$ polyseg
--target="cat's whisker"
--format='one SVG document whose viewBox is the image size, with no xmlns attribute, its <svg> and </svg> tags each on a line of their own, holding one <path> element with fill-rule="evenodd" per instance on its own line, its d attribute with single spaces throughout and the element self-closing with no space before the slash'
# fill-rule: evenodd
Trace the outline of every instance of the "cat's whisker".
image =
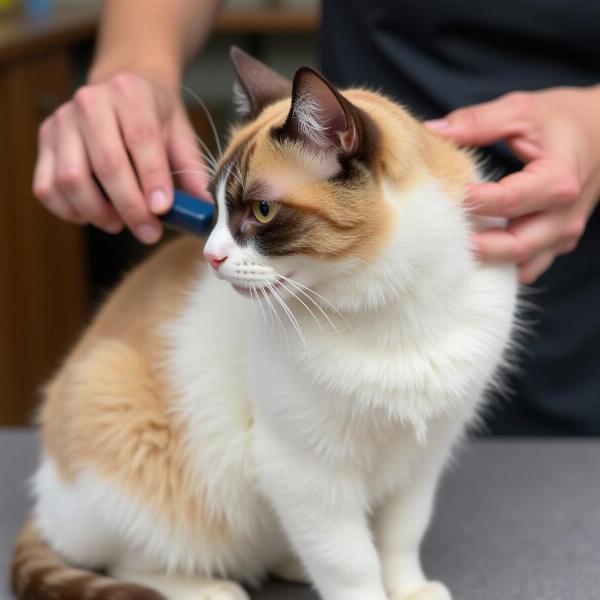
<svg viewBox="0 0 600 600">
<path fill-rule="evenodd" d="M 188 162 L 193 165 L 195 165 L 204 169 L 208 171 L 213 175 L 214 175 L 215 171 L 213 167 L 209 165 L 204 161 L 195 161 L 189 160 Z"/>
<path fill-rule="evenodd" d="M 211 163 L 215 165 L 218 164 L 218 159 L 203 139 L 199 136 L 195 134 L 196 139 L 200 144 L 204 152 L 205 157 L 211 161 Z"/>
<path fill-rule="evenodd" d="M 230 175 L 234 176 L 238 182 L 239 182 L 243 193 L 243 188 L 244 188 L 242 180 L 239 175 L 232 170 L 230 170 Z"/>
<path fill-rule="evenodd" d="M 252 285 L 250 286 L 251 292 L 258 304 L 264 320 L 266 326 L 269 327 L 269 321 L 268 321 L 266 313 L 259 295 L 257 291 L 256 286 L 254 283 L 249 284 Z"/>
<path fill-rule="evenodd" d="M 272 296 L 282 308 L 284 312 L 289 319 L 289 314 L 283 302 L 273 287 L 273 286 L 267 283 L 266 285 L 270 292 Z M 289 352 L 289 343 L 287 335 L 287 331 L 281 320 L 280 321 L 286 336 L 286 346 Z M 275 314 L 279 316 L 275 306 Z M 290 322 L 293 324 L 290 318 Z"/>
<path fill-rule="evenodd" d="M 239 169 L 239 164 L 235 163 L 237 164 L 231 164 L 228 168 L 228 176 L 233 176 L 239 183 L 242 190 L 242 194 L 244 191 L 244 186 L 243 179 L 241 173 Z"/>
<path fill-rule="evenodd" d="M 266 284 L 274 297 L 280 305 L 281 305 L 301 340 L 305 348 L 307 348 L 305 337 L 299 324 L 295 316 L 285 301 L 281 296 L 274 285 L 272 283 L 266 282 Z"/>
<path fill-rule="evenodd" d="M 202 157 L 213 169 L 217 169 L 217 160 L 212 153 L 206 144 L 205 144 L 203 139 L 197 136 L 196 138 L 202 147 L 202 151 L 199 153 Z"/>
<path fill-rule="evenodd" d="M 324 302 L 341 317 L 344 318 L 341 312 L 335 307 L 325 298 L 319 294 L 311 288 L 293 279 L 286 276 L 280 275 L 284 279 L 305 290 L 313 294 Z"/>
<path fill-rule="evenodd" d="M 258 302 L 259 301 L 257 293 L 254 285 L 251 285 L 250 290 L 250 292 L 252 299 Z M 263 312 L 263 320 L 265 320 L 265 316 Z M 262 311 L 262 306 L 261 308 L 261 313 Z"/>
<path fill-rule="evenodd" d="M 242 190 L 242 194 L 245 195 L 245 189 L 244 185 L 243 178 L 240 168 L 239 163 L 236 163 L 235 168 L 236 166 L 236 172 L 237 178 L 240 183 Z"/>
<path fill-rule="evenodd" d="M 290 281 L 291 285 L 295 285 L 299 292 L 303 294 L 323 315 L 336 334 L 340 334 L 338 329 L 324 309 L 309 295 L 305 291 L 298 287 L 295 283 Z"/>
<path fill-rule="evenodd" d="M 244 187 L 241 178 L 233 171 L 234 165 L 229 165 L 227 168 L 227 177 L 232 176 L 234 176 L 238 181 L 243 190 Z"/>
<path fill-rule="evenodd" d="M 202 138 L 194 134 L 194 136 L 201 147 L 195 147 L 194 150 L 201 158 L 213 168 L 216 169 L 218 162 L 217 160 Z"/>
<path fill-rule="evenodd" d="M 271 311 L 275 316 L 278 322 L 286 342 L 286 348 L 289 352 L 289 343 L 286 329 L 275 307 L 268 296 L 265 290 L 261 286 L 260 290 L 269 306 Z"/>
<path fill-rule="evenodd" d="M 203 161 L 208 163 L 212 166 L 214 166 L 218 163 L 212 154 L 209 149 L 208 152 L 204 149 L 206 147 L 202 139 L 195 135 L 196 139 L 203 145 L 194 147 L 193 150 L 196 153 L 201 157 Z"/>
<path fill-rule="evenodd" d="M 205 143 L 200 137 L 196 135 L 196 139 L 201 146 L 202 147 L 196 149 L 201 156 L 208 162 L 210 166 L 216 169 L 218 162 L 216 158 L 215 158 L 213 154 Z"/>
<path fill-rule="evenodd" d="M 306 292 L 310 292 L 319 298 L 329 306 L 343 321 L 346 326 L 348 326 L 348 322 L 342 313 L 338 310 L 326 299 L 310 288 L 302 284 L 291 278 L 282 275 L 278 275 L 284 280 L 288 282 L 292 285 L 315 305 L 327 320 L 336 333 L 339 335 L 340 333 L 338 329 L 321 305 Z"/>
<path fill-rule="evenodd" d="M 206 142 L 199 136 L 196 133 L 195 136 L 202 148 L 208 159 L 209 158 L 210 159 L 212 163 L 217 164 L 218 160 L 214 153 L 210 148 Z"/>
<path fill-rule="evenodd" d="M 320 330 L 323 330 L 321 323 L 318 319 L 314 313 L 306 303 L 291 289 L 282 281 L 280 281 L 280 285 L 284 288 L 298 301 L 302 304 L 311 315 L 317 324 Z"/>
<path fill-rule="evenodd" d="M 180 169 L 182 170 L 170 171 L 170 175 L 176 176 L 174 175 L 187 174 L 191 174 L 189 173 L 207 175 L 207 173 L 200 171 L 196 169 Z"/>
<path fill-rule="evenodd" d="M 213 168 L 209 166 L 204 162 L 194 161 L 187 161 L 190 169 L 192 168 L 210 177 L 214 177 L 215 172 Z"/>
<path fill-rule="evenodd" d="M 212 129 L 216 145 L 220 156 L 222 155 L 222 149 L 216 126 L 213 118 L 204 102 L 195 92 L 185 85 L 181 85 L 182 89 L 188 93 L 192 98 L 196 100 L 203 110 Z"/>
</svg>

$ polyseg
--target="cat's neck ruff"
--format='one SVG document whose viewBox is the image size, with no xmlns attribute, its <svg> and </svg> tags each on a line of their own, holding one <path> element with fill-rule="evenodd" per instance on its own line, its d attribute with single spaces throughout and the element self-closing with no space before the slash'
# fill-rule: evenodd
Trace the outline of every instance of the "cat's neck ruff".
<svg viewBox="0 0 600 600">
<path fill-rule="evenodd" d="M 448 296 L 458 283 L 474 271 L 475 266 L 469 247 L 470 225 L 463 210 L 445 194 L 441 185 L 431 177 L 426 175 L 409 186 L 397 184 L 389 179 L 384 179 L 381 186 L 384 200 L 390 207 L 394 220 L 389 241 L 380 256 L 369 264 L 357 264 L 353 275 L 333 280 L 323 288 L 324 296 L 342 312 L 355 313 L 377 313 L 382 310 L 400 308 L 431 299 L 432 295 Z"/>
<path fill-rule="evenodd" d="M 470 279 L 476 274 L 477 266 L 469 249 L 470 225 L 463 210 L 443 194 L 441 187 L 429 177 L 408 189 L 400 188 L 388 180 L 382 184 L 384 198 L 395 219 L 387 246 L 371 264 L 355 262 L 350 269 L 344 264 L 342 277 L 328 277 L 314 288 L 319 296 L 312 296 L 329 319 L 313 309 L 311 314 L 299 300 L 289 302 L 304 334 L 305 344 L 300 340 L 297 330 L 291 321 L 282 319 L 285 327 L 267 331 L 262 321 L 256 335 L 278 335 L 294 346 L 294 355 L 310 355 L 312 344 L 364 344 L 365 348 L 384 352 L 395 351 L 405 342 L 421 339 L 434 339 L 440 335 L 440 315 L 448 315 L 465 306 L 464 293 Z"/>
<path fill-rule="evenodd" d="M 269 332 L 262 325 L 254 330 L 254 337 L 279 335 L 276 355 L 294 363 L 305 379 L 324 391 L 332 398 L 341 398 L 365 409 L 369 406 L 383 408 L 393 417 L 421 428 L 426 420 L 459 406 L 472 389 L 475 400 L 495 368 L 498 351 L 510 326 L 510 318 L 500 319 L 514 295 L 512 268 L 486 268 L 476 265 L 468 248 L 470 227 L 463 210 L 444 195 L 434 180 L 428 180 L 408 190 L 399 191 L 389 181 L 385 185 L 386 200 L 394 207 L 396 220 L 393 239 L 380 257 L 354 274 L 319 288 L 319 293 L 340 311 L 342 318 L 322 303 L 337 326 L 337 331 L 323 323 L 320 328 L 304 310 L 295 313 L 306 340 L 302 344 L 294 327 L 287 325 L 285 334 Z"/>
<path fill-rule="evenodd" d="M 387 181 L 384 192 L 395 213 L 394 233 L 387 248 L 373 263 L 356 269 L 354 274 L 318 287 L 319 294 L 328 301 L 319 303 L 334 324 L 335 329 L 323 318 L 318 322 L 300 302 L 290 303 L 304 340 L 279 306 L 280 322 L 268 320 L 254 301 L 239 296 L 225 283 L 214 278 L 199 282 L 191 292 L 189 304 L 175 325 L 173 343 L 176 380 L 188 396 L 195 387 L 186 384 L 191 378 L 210 377 L 210 369 L 199 366 L 197 346 L 214 343 L 205 339 L 202 323 L 211 322 L 210 329 L 218 333 L 215 348 L 229 338 L 230 347 L 247 348 L 246 356 L 228 356 L 238 378 L 266 367 L 272 381 L 289 379 L 286 386 L 303 386 L 318 394 L 359 411 L 384 410 L 391 417 L 422 431 L 428 420 L 458 407 L 471 395 L 475 401 L 493 374 L 510 326 L 515 285 L 513 267 L 483 267 L 475 263 L 468 248 L 470 227 L 463 209 L 446 197 L 434 180 L 428 179 L 412 188 L 400 190 Z M 196 403 L 190 395 L 188 406 L 191 410 Z"/>
</svg>

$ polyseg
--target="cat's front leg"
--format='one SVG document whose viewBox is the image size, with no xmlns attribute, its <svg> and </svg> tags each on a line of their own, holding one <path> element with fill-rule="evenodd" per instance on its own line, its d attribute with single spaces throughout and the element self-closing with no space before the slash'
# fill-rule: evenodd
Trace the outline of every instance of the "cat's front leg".
<svg viewBox="0 0 600 600">
<path fill-rule="evenodd" d="M 371 534 L 365 509 L 361 501 L 362 493 L 360 486 L 349 473 L 326 469 L 309 458 L 286 448 L 284 444 L 263 436 L 258 445 L 257 459 L 263 489 L 273 504 L 292 546 L 304 565 L 312 582 L 325 600 L 387 600 L 381 575 L 381 565 Z"/>
<path fill-rule="evenodd" d="M 451 594 L 445 586 L 438 582 L 428 582 L 423 573 L 420 560 L 420 546 L 431 517 L 434 496 L 439 473 L 438 469 L 423 471 L 410 485 L 393 495 L 380 507 L 375 516 L 375 532 L 382 563 L 385 587 L 391 600 L 451 600 Z"/>
</svg>

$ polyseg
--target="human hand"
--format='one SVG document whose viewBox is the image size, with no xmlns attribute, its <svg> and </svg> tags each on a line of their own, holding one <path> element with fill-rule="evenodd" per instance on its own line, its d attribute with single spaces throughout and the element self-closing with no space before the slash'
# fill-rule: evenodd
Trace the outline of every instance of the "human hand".
<svg viewBox="0 0 600 600">
<path fill-rule="evenodd" d="M 518 266 L 521 283 L 532 283 L 549 267 L 558 255 L 568 253 L 575 248 L 600 197 L 600 87 L 570 88 L 564 87 L 529 93 L 519 92 L 508 94 L 494 101 L 456 110 L 441 120 L 427 122 L 428 126 L 438 134 L 464 145 L 484 146 L 503 140 L 525 165 L 523 169 L 496 182 L 477 183 L 469 186 L 466 201 L 473 214 L 509 218 L 507 229 L 494 229 L 475 234 L 473 242 L 477 253 L 483 261 L 514 261 Z"/>
<path fill-rule="evenodd" d="M 51 212 L 65 220 L 77 223 L 90 223 L 110 233 L 117 233 L 125 225 L 144 243 L 155 243 L 162 236 L 162 225 L 156 216 L 168 212 L 173 200 L 172 170 L 178 173 L 181 186 L 191 194 L 206 195 L 207 176 L 186 111 L 177 93 L 149 78 L 130 72 L 121 72 L 102 82 L 84 86 L 77 91 L 73 99 L 60 106 L 40 127 L 38 158 L 34 174 L 33 189 L 35 195 Z"/>
</svg>

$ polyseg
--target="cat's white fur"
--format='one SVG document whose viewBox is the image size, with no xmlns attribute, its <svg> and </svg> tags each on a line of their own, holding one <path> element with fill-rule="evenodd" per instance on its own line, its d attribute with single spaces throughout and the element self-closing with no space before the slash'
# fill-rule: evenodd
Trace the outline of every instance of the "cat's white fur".
<svg viewBox="0 0 600 600">
<path fill-rule="evenodd" d="M 430 519 L 436 484 L 452 447 L 475 412 L 509 342 L 517 288 L 514 267 L 476 265 L 468 249 L 470 225 L 462 209 L 445 197 L 437 183 L 429 178 L 400 193 L 388 181 L 384 193 L 395 214 L 393 243 L 371 264 L 321 262 L 306 258 L 266 260 L 250 247 L 239 248 L 227 231 L 222 181 L 218 192 L 220 219 L 206 247 L 227 255 L 218 276 L 242 286 L 291 272 L 301 287 L 279 288 L 294 311 L 297 328 L 271 295 L 278 318 L 269 318 L 264 305 L 235 293 L 229 284 L 212 275 L 199 277 L 190 291 L 184 311 L 163 330 L 172 350 L 166 360 L 179 394 L 173 407 L 187 424 L 188 447 L 195 474 L 208 488 L 207 500 L 216 512 L 225 510 L 237 538 L 226 547 L 213 547 L 191 537 L 184 525 L 172 530 L 120 490 L 89 472 L 68 488 L 57 475 L 50 458 L 45 458 L 35 480 L 37 521 L 45 536 L 69 559 L 91 566 L 108 565 L 117 576 L 153 584 L 171 600 L 189 600 L 206 587 L 204 580 L 181 580 L 181 573 L 256 580 L 292 551 L 299 556 L 313 582 L 325 600 L 444 600 L 450 597 L 443 585 L 428 583 L 420 567 L 419 546 Z M 208 593 L 209 598 L 239 598 L 243 591 L 235 586 Z M 314 296 L 322 312 L 299 293 L 303 285 L 315 289 L 328 303 Z M 306 304 L 296 301 L 288 291 L 294 291 Z"/>
</svg>

